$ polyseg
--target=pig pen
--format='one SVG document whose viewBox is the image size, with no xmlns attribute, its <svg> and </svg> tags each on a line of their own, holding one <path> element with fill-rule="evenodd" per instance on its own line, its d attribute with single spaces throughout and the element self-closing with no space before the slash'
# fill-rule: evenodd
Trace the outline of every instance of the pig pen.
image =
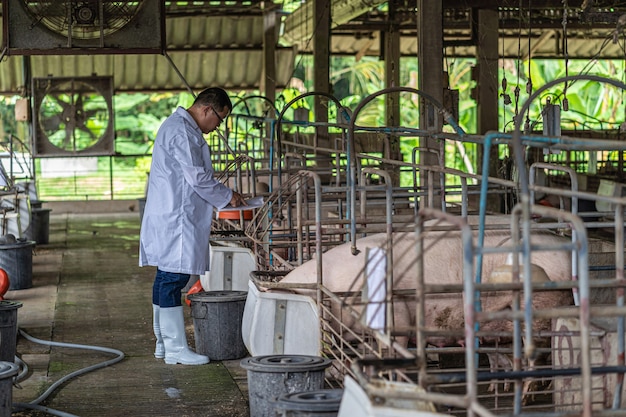
<svg viewBox="0 0 626 417">
<path fill-rule="evenodd" d="M 588 413 L 599 406 L 593 390 L 606 392 L 604 403 L 622 404 L 619 397 L 624 353 L 620 338 L 616 338 L 617 349 L 598 364 L 592 360 L 596 346 L 588 341 L 603 334 L 589 319 L 590 312 L 618 323 L 624 319 L 622 309 L 623 245 L 616 225 L 614 247 L 598 254 L 597 267 L 613 266 L 614 278 L 601 277 L 591 282 L 591 253 L 580 253 L 594 246 L 583 230 L 612 227 L 610 222 L 592 225 L 588 222 L 572 241 L 572 220 L 558 211 L 531 210 L 545 220 L 532 223 L 532 229 L 556 229 L 568 236 L 556 246 L 526 243 L 504 247 L 495 243 L 468 243 L 461 238 L 466 226 L 456 218 L 444 218 L 448 224 L 428 224 L 417 233 L 414 223 L 418 205 L 410 205 L 411 198 L 390 199 L 384 174 L 380 176 L 385 185 L 364 184 L 360 174 L 358 184 L 351 187 L 338 180 L 334 187 L 317 185 L 315 175 L 306 173 L 287 178 L 287 185 L 299 185 L 269 196 L 270 209 L 256 214 L 252 222 L 247 223 L 245 235 L 253 247 L 261 270 L 254 274 L 252 284 L 259 297 L 276 300 L 269 312 L 280 325 L 267 332 L 272 353 L 289 348 L 288 331 L 299 330 L 303 341 L 294 349 L 310 349 L 333 359 L 334 366 L 327 376 L 331 385 L 343 386 L 344 376 L 355 379 L 381 401 L 394 395 L 409 395 L 427 399 L 441 412 L 459 414 Z M 419 244 L 422 233 L 443 232 L 456 232 L 461 245 L 455 258 L 448 252 L 446 260 L 463 259 L 454 283 L 432 282 L 416 283 L 417 273 L 398 273 L 394 267 L 396 254 L 377 250 L 393 247 L 402 237 L 363 250 L 354 240 L 329 267 L 326 254 L 358 236 L 379 233 L 412 233 L 415 253 L 422 253 L 421 260 L 429 258 L 428 247 Z M 563 279 L 554 280 L 539 273 L 535 281 L 523 275 L 532 273 L 535 256 L 550 249 L 572 258 Z M 432 180 L 446 170 L 419 166 L 420 176 L 429 180 L 428 190 L 419 189 L 420 207 L 441 206 L 442 211 L 452 212 L 446 198 L 436 199 Z M 327 281 L 334 271 L 360 252 L 367 262 L 361 260 L 356 274 L 345 279 L 337 289 Z M 451 307 L 429 323 L 416 306 L 424 306 L 426 298 L 456 300 Z M 387 381 L 422 388 L 406 394 L 376 391 L 376 381 Z M 288 275 L 307 263 L 314 265 L 314 278 L 307 283 L 289 282 Z M 564 305 L 537 308 L 533 299 L 558 293 L 572 295 L 557 297 Z M 489 142 L 508 135 L 499 133 L 484 137 L 444 134 L 450 140 Z M 286 314 L 293 304 L 302 318 L 290 327 Z M 488 282 L 491 272 L 515 278 L 515 282 Z M 552 138 L 541 138 L 530 146 L 558 148 Z M 573 347 L 555 360 L 555 347 L 566 342 Z M 373 275 L 394 291 L 376 291 L 383 287 L 367 281 Z M 594 290 L 606 295 L 599 304 L 590 301 Z M 360 206 L 350 205 L 357 194 L 367 193 Z M 480 238 L 485 232 L 470 224 L 472 235 Z M 413 287 L 395 288 L 396 281 L 414 283 Z M 464 268 L 482 270 L 480 283 L 475 272 L 469 273 Z M 598 373 L 603 374 L 604 387 L 597 388 Z M 419 216 L 440 218 L 426 209 Z M 507 265 L 506 254 L 522 253 L 522 258 L 513 256 Z M 309 166 L 305 156 L 296 154 L 302 161 L 300 167 Z M 443 263 L 438 270 L 448 274 L 449 266 Z M 482 303 L 468 303 L 468 293 Z M 461 207 L 461 217 L 468 218 L 467 207 Z M 578 190 L 561 195 L 574 199 Z M 485 265 L 491 257 L 500 257 L 500 261 Z M 535 185 L 531 190 L 555 192 Z M 397 313 L 404 311 L 405 320 L 396 320 Z M 419 255 L 410 266 L 419 269 Z M 621 335 L 619 325 L 607 327 Z M 504 306 L 491 300 L 506 299 Z M 509 184 L 504 187 L 512 191 L 517 184 Z M 624 224 L 616 215 L 614 225 Z M 315 188 L 315 197 L 305 190 Z M 469 200 L 465 194 L 460 200 L 464 204 Z M 501 223 L 491 227 L 506 230 Z M 481 199 L 487 194 L 487 189 L 480 191 Z M 613 252 L 612 260 L 603 259 Z M 398 161 L 380 161 L 388 165 Z M 544 219 L 554 219 L 551 225 Z"/>
<path fill-rule="evenodd" d="M 329 385 L 342 386 L 345 374 L 363 381 L 364 377 L 421 385 L 441 411 L 464 413 L 473 404 L 503 413 L 519 410 L 538 412 L 552 411 L 551 401 L 555 394 L 547 385 L 559 373 L 554 370 L 550 352 L 550 340 L 558 334 L 550 329 L 552 317 L 580 317 L 581 309 L 573 305 L 571 293 L 586 294 L 580 286 L 590 281 L 585 277 L 587 266 L 579 266 L 578 281 L 572 281 L 571 250 L 577 250 L 579 262 L 585 263 L 584 252 L 579 248 L 587 242 L 583 227 L 576 242 L 572 242 L 571 237 L 557 238 L 533 246 L 531 253 L 525 254 L 523 245 L 504 244 L 513 233 L 507 216 L 495 218 L 486 234 L 496 236 L 486 240 L 490 245 L 479 250 L 471 239 L 462 244 L 459 232 L 460 217 L 426 211 L 421 212 L 445 219 L 429 223 L 417 233 L 414 224 L 394 225 L 393 238 L 402 241 L 414 235 L 404 253 L 396 253 L 394 243 L 385 236 L 369 248 L 362 246 L 357 239 L 357 249 L 367 256 L 347 282 L 337 285 L 327 281 L 342 262 L 349 263 L 353 248 L 350 244 L 335 244 L 333 249 L 323 251 L 309 263 L 305 279 L 288 272 L 257 272 L 252 279 L 256 288 L 273 294 L 286 293 L 292 298 L 305 296 L 317 301 L 316 305 L 307 307 L 309 314 L 318 314 L 319 332 L 308 332 L 320 341 L 306 346 L 334 361 L 329 375 Z M 483 278 L 495 272 L 518 276 L 510 273 L 527 259 L 534 261 L 547 251 L 566 254 L 560 263 L 563 271 L 555 280 L 540 280 L 525 289 L 521 278 L 516 282 L 478 282 L 472 272 L 479 256 L 483 256 Z M 455 282 L 429 281 L 419 284 L 415 279 L 419 265 L 438 246 L 431 242 L 432 247 L 418 246 L 418 237 L 438 232 L 443 236 L 456 231 L 458 243 L 456 250 L 445 252 L 438 269 L 445 273 L 454 255 L 462 269 Z M 524 310 L 523 300 L 526 293 L 542 296 L 558 293 L 571 295 L 556 297 L 562 304 Z M 416 306 L 426 305 L 425 299 L 435 297 L 450 305 L 435 318 L 428 319 L 425 311 L 420 314 Z M 469 281 L 483 297 L 485 310 L 468 301 L 462 294 Z M 468 337 L 467 315 L 480 324 L 473 336 Z M 515 252 L 524 254 L 519 262 L 506 266 L 506 255 Z M 533 207 L 535 215 L 554 216 L 556 210 L 543 207 Z M 380 292 L 381 284 L 374 285 L 366 278 L 374 275 L 393 292 Z M 475 375 L 473 401 L 467 401 L 470 395 L 467 383 L 470 374 Z M 522 353 L 543 358 L 545 362 L 526 363 Z M 378 252 L 390 242 L 395 251 L 391 254 Z M 339 258 L 328 258 L 341 246 L 345 246 Z M 554 225 L 537 223 L 533 227 L 539 231 Z M 524 343 L 524 329 L 530 329 L 529 343 Z M 468 339 L 486 341 L 477 345 L 468 343 Z M 511 300 L 507 303 L 493 303 L 504 297 Z M 473 366 L 468 365 L 468 358 L 474 358 Z M 543 258 L 543 262 L 549 262 L 553 255 Z M 534 312 L 531 318 L 525 316 L 527 311 Z M 413 255 L 409 262 L 401 258 Z M 321 265 L 322 275 L 318 275 L 317 268 Z M 393 284 L 385 282 L 392 275 Z M 540 325 L 524 326 L 537 321 Z M 558 274 L 545 266 L 553 276 Z M 301 272 L 297 266 L 291 273 Z M 471 258 L 463 257 L 468 250 Z M 599 281 L 595 285 L 609 285 Z"/>
<path fill-rule="evenodd" d="M 483 266 L 482 279 L 494 272 L 513 271 L 515 256 L 506 267 L 506 255 L 517 251 L 523 255 L 519 265 L 555 247 L 514 245 L 503 247 L 504 237 L 481 246 L 474 242 L 469 245 L 472 259 L 464 259 L 460 222 L 462 218 L 439 212 L 435 215 L 425 210 L 432 217 L 444 216 L 446 224 L 428 224 L 417 234 L 410 204 L 389 204 L 387 185 L 362 186 L 365 198 L 384 194 L 384 198 L 368 200 L 357 221 L 356 234 L 366 236 L 383 233 L 382 241 L 368 249 L 349 241 L 351 220 L 337 215 L 349 189 L 337 186 L 323 187 L 314 173 L 302 171 L 288 178 L 284 188 L 269 196 L 267 207 L 257 212 L 245 230 L 261 269 L 254 274 L 251 285 L 261 298 L 271 299 L 272 307 L 262 311 L 279 325 L 269 325 L 268 321 L 249 326 L 267 343 L 257 351 L 249 348 L 251 354 L 289 353 L 320 354 L 334 360 L 328 375 L 328 385 L 343 386 L 346 375 L 367 387 L 379 380 L 420 387 L 409 391 L 432 402 L 438 411 L 462 415 L 470 411 L 484 413 L 565 412 L 562 401 L 579 401 L 566 410 L 581 409 L 590 402 L 582 396 L 589 386 L 613 396 L 620 391 L 611 388 L 612 378 L 620 368 L 596 367 L 592 372 L 605 372 L 604 388 L 596 386 L 598 378 L 586 386 L 582 382 L 591 371 L 591 359 L 576 367 L 572 358 L 565 367 L 554 359 L 553 346 L 559 338 L 568 335 L 579 340 L 589 340 L 580 328 L 572 330 L 573 323 L 582 323 L 592 337 L 600 333 L 587 321 L 581 320 L 580 302 L 582 275 L 591 269 L 580 258 L 580 246 L 590 240 L 579 233 L 572 243 L 572 220 L 559 210 L 533 207 L 533 230 L 555 229 L 567 237 L 559 242 L 560 253 L 575 252 L 573 264 L 566 260 L 561 262 L 564 272 L 559 279 L 534 282 L 527 291 L 523 279 L 516 283 L 473 283 L 485 300 L 509 297 L 507 308 L 491 311 L 464 303 L 464 283 L 469 280 L 458 270 L 455 283 L 429 282 L 419 285 L 415 281 L 419 258 L 426 259 L 436 248 L 420 247 L 418 236 L 435 232 L 455 232 L 459 243 L 455 256 L 446 251 L 438 270 L 447 273 L 451 259 L 463 260 L 458 268 Z M 528 319 L 522 300 L 527 293 L 554 293 L 558 291 L 579 294 L 579 306 L 566 304 L 538 310 L 538 314 Z M 382 256 L 393 261 L 380 264 L 380 248 L 390 247 L 412 235 L 411 253 L 423 253 L 422 257 L 415 256 L 401 273 L 394 270 L 396 252 Z M 416 306 L 421 305 L 417 296 L 453 300 L 452 306 L 429 323 L 419 324 Z M 473 236 L 497 232 L 512 235 L 511 218 L 490 216 L 487 227 L 491 232 L 477 230 L 477 217 L 466 214 Z M 609 290 L 614 299 L 599 314 L 609 317 L 623 315 L 622 308 L 614 303 L 620 280 L 601 277 L 592 283 L 596 290 Z M 333 271 L 360 253 L 362 257 L 353 276 L 334 287 L 328 280 Z M 377 286 L 366 285 L 368 276 L 381 267 L 393 279 L 392 292 L 378 293 Z M 618 255 L 606 260 L 608 254 L 621 252 L 615 245 L 602 245 L 595 257 L 596 267 L 613 265 L 620 272 Z M 490 343 L 468 344 L 465 319 L 469 315 L 481 324 L 472 339 Z M 313 278 L 303 283 L 286 276 L 307 264 Z M 594 354 L 580 341 L 571 357 L 579 361 Z M 326 255 L 343 245 L 345 253 L 330 264 Z M 579 319 L 564 326 L 554 327 L 558 318 Z M 607 228 L 610 222 L 584 225 L 583 232 L 590 227 Z M 288 318 L 292 308 L 298 320 L 290 324 Z M 524 343 L 525 328 L 533 330 L 526 339 L 536 343 Z M 468 353 L 472 348 L 474 365 L 468 366 Z M 398 282 L 415 284 L 395 289 Z M 408 320 L 395 320 L 400 311 Z M 529 363 L 526 356 L 543 358 Z M 381 213 L 370 207 L 386 207 Z M 624 223 L 617 216 L 614 225 Z M 621 229 L 615 227 L 616 241 Z M 500 257 L 499 263 L 487 258 Z M 524 326 L 539 321 L 539 326 Z M 434 344 L 423 342 L 440 339 Z M 497 326 L 509 323 L 503 330 Z M 289 345 L 294 337 L 299 342 Z"/>
</svg>

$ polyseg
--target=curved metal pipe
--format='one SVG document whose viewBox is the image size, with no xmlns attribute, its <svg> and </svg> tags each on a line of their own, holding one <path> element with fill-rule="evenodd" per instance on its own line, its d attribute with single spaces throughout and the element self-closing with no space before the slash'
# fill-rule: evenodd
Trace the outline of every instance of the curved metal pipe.
<svg viewBox="0 0 626 417">
<path fill-rule="evenodd" d="M 282 149 L 281 126 L 286 111 L 295 103 L 309 96 L 323 96 L 334 102 L 338 109 L 342 107 L 341 104 L 337 98 L 330 94 L 321 92 L 308 92 L 296 97 L 287 103 L 285 105 L 279 114 L 276 123 L 275 133 L 276 137 L 276 155 L 278 188 L 282 187 Z M 270 165 L 270 172 L 273 172 L 273 165 Z M 279 198 L 279 207 L 283 199 Z"/>
<path fill-rule="evenodd" d="M 348 188 L 354 189 L 357 181 L 356 172 L 357 161 L 355 150 L 355 142 L 354 133 L 359 112 L 375 98 L 382 95 L 405 92 L 415 94 L 429 101 L 443 114 L 445 119 L 453 128 L 458 134 L 463 135 L 464 131 L 460 128 L 449 112 L 434 98 L 428 94 L 416 89 L 408 87 L 391 87 L 379 91 L 368 96 L 359 103 L 353 112 L 348 129 L 347 154 Z M 351 249 L 353 255 L 360 253 L 356 246 L 356 199 L 355 192 L 348 191 L 349 204 L 348 205 L 350 221 Z"/>
<path fill-rule="evenodd" d="M 609 84 L 626 91 L 626 84 L 619 81 L 599 76 L 586 74 L 564 77 L 551 81 L 535 91 L 522 106 L 520 112 L 515 118 L 514 129 L 512 138 L 515 160 L 520 176 L 522 215 L 522 224 L 524 253 L 530 253 L 530 216 L 531 204 L 523 149 L 521 141 L 521 127 L 525 113 L 529 110 L 530 105 L 537 97 L 541 97 L 543 92 L 554 86 L 572 81 L 585 80 Z M 589 342 L 585 334 L 581 334 L 581 344 L 583 416 L 592 416 L 591 382 Z M 579 291 L 581 315 L 581 330 L 588 330 L 589 311 L 588 306 L 588 294 L 583 294 L 587 290 L 582 284 Z M 585 238 L 579 240 L 580 245 L 587 245 L 585 230 L 577 238 Z M 587 265 L 579 268 L 581 275 L 587 274 Z M 578 262 L 584 263 L 588 261 L 582 252 Z M 574 234 L 581 232 L 576 228 Z M 623 350 L 619 353 L 623 355 Z"/>
</svg>

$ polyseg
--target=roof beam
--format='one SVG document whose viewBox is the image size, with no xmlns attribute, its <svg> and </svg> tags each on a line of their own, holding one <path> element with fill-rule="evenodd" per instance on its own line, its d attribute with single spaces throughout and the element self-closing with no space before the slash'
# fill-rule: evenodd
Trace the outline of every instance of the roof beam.
<svg viewBox="0 0 626 417">
<path fill-rule="evenodd" d="M 296 44 L 308 41 L 312 37 L 317 25 L 313 8 L 314 1 L 308 1 L 285 18 L 283 37 L 292 44 Z M 331 28 L 334 28 L 351 20 L 365 13 L 386 2 L 386 0 L 329 0 L 331 3 Z"/>
<path fill-rule="evenodd" d="M 509 7 L 518 8 L 520 4 L 519 0 L 443 0 L 442 3 L 444 9 L 449 8 L 504 8 L 502 7 L 511 8 Z M 563 0 L 544 0 L 544 1 L 532 4 L 533 8 L 563 8 Z M 585 1 L 583 0 L 571 0 L 567 3 L 569 8 L 577 8 L 582 6 Z M 522 6 L 523 7 L 528 6 L 530 0 L 524 0 Z M 612 1 L 599 2 L 602 3 L 606 3 L 607 6 L 614 5 Z M 593 6 L 598 6 L 595 2 Z"/>
</svg>

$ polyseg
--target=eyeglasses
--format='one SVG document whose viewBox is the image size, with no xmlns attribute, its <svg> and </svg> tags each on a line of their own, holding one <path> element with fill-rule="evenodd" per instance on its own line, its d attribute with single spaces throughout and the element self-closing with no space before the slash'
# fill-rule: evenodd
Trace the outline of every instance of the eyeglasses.
<svg viewBox="0 0 626 417">
<path fill-rule="evenodd" d="M 224 118 L 222 118 L 218 112 L 217 112 L 213 106 L 210 106 L 212 110 L 218 119 L 219 121 L 219 125 L 220 125 L 224 122 Z"/>
</svg>

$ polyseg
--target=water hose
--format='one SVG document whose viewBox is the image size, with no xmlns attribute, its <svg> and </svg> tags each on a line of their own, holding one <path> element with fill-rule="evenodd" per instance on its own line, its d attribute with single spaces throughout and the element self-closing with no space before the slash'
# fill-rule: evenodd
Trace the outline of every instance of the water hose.
<svg viewBox="0 0 626 417">
<path fill-rule="evenodd" d="M 45 412 L 54 415 L 64 417 L 78 417 L 76 415 L 38 405 L 50 395 L 60 386 L 69 380 L 80 375 L 114 364 L 122 360 L 125 356 L 123 352 L 116 349 L 90 345 L 55 342 L 42 340 L 29 335 L 23 329 L 18 329 L 20 335 L 32 342 L 53 347 L 59 347 L 85 349 L 114 354 L 115 358 L 86 367 L 73 372 L 63 377 L 53 384 L 42 394 L 36 399 L 28 403 L 13 403 L 13 412 L 19 411 L 23 409 L 31 409 Z M 17 376 L 17 381 L 27 373 L 23 371 Z M 24 363 L 20 358 L 19 362 Z"/>
</svg>

